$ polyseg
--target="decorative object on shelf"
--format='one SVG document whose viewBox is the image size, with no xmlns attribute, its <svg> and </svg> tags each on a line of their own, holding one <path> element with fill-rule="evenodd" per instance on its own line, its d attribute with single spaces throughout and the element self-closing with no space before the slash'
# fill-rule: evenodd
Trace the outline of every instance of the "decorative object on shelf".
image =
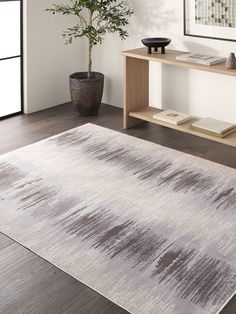
<svg viewBox="0 0 236 314">
<path fill-rule="evenodd" d="M 232 69 L 236 69 L 236 60 L 235 53 L 230 53 L 229 56 L 226 61 L 226 68 Z"/>
<path fill-rule="evenodd" d="M 226 58 L 219 57 L 215 56 L 211 56 L 202 54 L 192 53 L 185 53 L 187 54 L 180 55 L 176 57 L 176 60 L 181 61 L 194 63 L 201 64 L 209 66 L 214 65 L 225 62 L 226 60 Z"/>
<path fill-rule="evenodd" d="M 172 110 L 166 110 L 159 113 L 153 115 L 153 118 L 157 120 L 175 125 L 179 125 L 192 119 L 192 116 L 185 113 L 180 112 Z"/>
<path fill-rule="evenodd" d="M 128 36 L 128 31 L 124 28 L 128 25 L 129 19 L 133 12 L 129 5 L 128 1 L 124 0 L 117 0 L 97 1 L 85 0 L 81 1 L 71 0 L 69 4 L 53 4 L 52 7 L 46 10 L 52 12 L 53 14 L 58 13 L 65 15 L 77 16 L 79 22 L 74 26 L 69 28 L 63 32 L 63 36 L 66 40 L 66 44 L 71 44 L 74 39 L 84 37 L 88 40 L 88 72 L 78 72 L 70 75 L 70 88 L 72 103 L 76 113 L 83 116 L 94 115 L 98 113 L 102 98 L 104 81 L 104 76 L 102 73 L 92 72 L 92 52 L 95 45 L 102 44 L 105 34 L 110 33 L 118 33 L 120 38 L 123 40 Z"/>
<path fill-rule="evenodd" d="M 161 53 L 164 54 L 165 54 L 165 47 L 169 45 L 171 41 L 171 39 L 167 38 L 158 37 L 156 38 L 146 38 L 141 40 L 143 44 L 147 47 L 148 47 L 148 54 L 152 54 L 152 47 L 156 53 L 157 51 L 158 53 L 158 49 L 161 48 Z"/>
<path fill-rule="evenodd" d="M 192 128 L 197 131 L 200 132 L 202 132 L 206 134 L 221 138 L 223 138 L 228 135 L 236 131 L 236 125 L 231 123 L 215 119 L 211 118 L 204 118 L 192 124 Z"/>
<path fill-rule="evenodd" d="M 184 0 L 184 35 L 190 36 L 211 38 L 212 39 L 216 39 L 232 41 L 236 41 L 235 29 L 236 27 L 236 8 L 235 1 L 227 0 Z"/>
</svg>

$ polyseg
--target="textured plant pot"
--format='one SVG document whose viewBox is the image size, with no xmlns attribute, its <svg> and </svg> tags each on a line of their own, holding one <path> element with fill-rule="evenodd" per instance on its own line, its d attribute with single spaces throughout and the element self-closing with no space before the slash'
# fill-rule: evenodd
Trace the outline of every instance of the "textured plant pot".
<svg viewBox="0 0 236 314">
<path fill-rule="evenodd" d="M 103 93 L 104 81 L 104 74 L 96 72 L 92 72 L 92 78 L 87 79 L 87 72 L 78 72 L 73 74 L 69 78 L 70 86 L 70 90 L 72 102 L 75 112 L 82 116 L 88 116 L 97 114 L 101 103 Z"/>
</svg>

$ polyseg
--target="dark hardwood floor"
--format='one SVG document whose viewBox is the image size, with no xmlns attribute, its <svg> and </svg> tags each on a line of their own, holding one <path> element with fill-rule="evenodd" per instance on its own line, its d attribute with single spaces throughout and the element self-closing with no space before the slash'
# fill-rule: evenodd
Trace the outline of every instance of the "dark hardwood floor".
<svg viewBox="0 0 236 314">
<path fill-rule="evenodd" d="M 37 314 L 45 313 L 49 314 L 54 313 L 103 314 L 123 314 L 127 312 L 86 286 L 55 267 L 4 235 L 0 233 L 0 313 L 5 314 L 32 313 Z M 103 105 L 98 116 L 82 118 L 75 115 L 69 103 L 29 115 L 24 115 L 0 121 L 0 154 L 6 153 L 10 151 L 89 122 L 150 141 L 231 167 L 236 169 L 236 149 L 162 127 L 145 123 L 129 130 L 122 130 L 122 110 L 111 106 Z M 236 298 L 235 296 L 222 312 L 222 314 L 236 314 Z"/>
</svg>

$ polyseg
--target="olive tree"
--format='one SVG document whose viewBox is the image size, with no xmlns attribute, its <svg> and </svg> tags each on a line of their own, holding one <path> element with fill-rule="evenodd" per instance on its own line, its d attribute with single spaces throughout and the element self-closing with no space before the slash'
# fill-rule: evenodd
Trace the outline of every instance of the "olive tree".
<svg viewBox="0 0 236 314">
<path fill-rule="evenodd" d="M 68 44 L 72 43 L 73 39 L 84 37 L 88 38 L 88 78 L 91 78 L 92 72 L 92 51 L 93 47 L 103 42 L 105 34 L 117 32 L 123 41 L 128 35 L 126 28 L 129 22 L 129 17 L 134 13 L 126 0 L 70 0 L 70 4 L 52 4 L 51 8 L 45 9 L 55 14 L 72 15 L 78 17 L 78 23 L 64 31 L 62 35 L 65 39 L 65 43 Z"/>
</svg>

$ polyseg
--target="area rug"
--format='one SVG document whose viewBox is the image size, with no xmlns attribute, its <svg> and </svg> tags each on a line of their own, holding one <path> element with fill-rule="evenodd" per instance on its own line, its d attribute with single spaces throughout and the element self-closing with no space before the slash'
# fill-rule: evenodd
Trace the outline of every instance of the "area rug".
<svg viewBox="0 0 236 314">
<path fill-rule="evenodd" d="M 83 126 L 4 155 L 0 157 L 0 230 L 37 254 L 132 313 L 189 314 L 218 314 L 236 292 L 236 171 L 226 167 L 145 141 L 87 123 Z"/>
</svg>

